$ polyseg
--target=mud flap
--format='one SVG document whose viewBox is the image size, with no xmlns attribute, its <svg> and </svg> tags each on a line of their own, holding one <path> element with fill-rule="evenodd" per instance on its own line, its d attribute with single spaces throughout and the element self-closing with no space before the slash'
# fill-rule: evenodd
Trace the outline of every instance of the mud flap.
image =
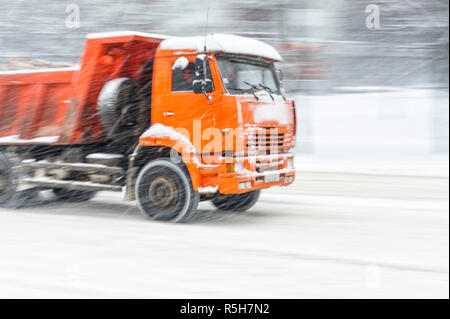
<svg viewBox="0 0 450 319">
<path fill-rule="evenodd" d="M 126 188 L 124 197 L 124 201 L 133 201 L 136 199 L 135 194 L 135 190 L 136 178 L 138 170 L 138 167 L 132 167 L 130 168 L 129 168 L 126 180 Z"/>
</svg>

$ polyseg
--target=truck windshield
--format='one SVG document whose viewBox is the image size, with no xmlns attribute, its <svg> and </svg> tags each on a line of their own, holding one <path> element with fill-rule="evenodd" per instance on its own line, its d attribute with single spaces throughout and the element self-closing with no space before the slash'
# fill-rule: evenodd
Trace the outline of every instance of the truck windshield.
<svg viewBox="0 0 450 319">
<path fill-rule="evenodd" d="M 263 61 L 250 58 L 229 56 L 217 56 L 218 65 L 222 76 L 223 83 L 228 92 L 232 94 L 240 94 L 263 90 L 270 91 L 270 93 L 279 93 L 279 83 L 274 70 L 273 64 Z"/>
</svg>

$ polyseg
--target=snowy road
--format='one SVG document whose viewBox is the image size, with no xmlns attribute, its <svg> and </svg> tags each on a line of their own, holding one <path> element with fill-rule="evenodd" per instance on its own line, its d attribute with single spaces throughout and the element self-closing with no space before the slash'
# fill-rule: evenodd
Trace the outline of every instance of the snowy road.
<svg viewBox="0 0 450 319">
<path fill-rule="evenodd" d="M 116 193 L 102 193 L 91 202 L 80 204 L 60 204 L 50 200 L 21 210 L 0 209 L 0 297 L 70 297 L 233 298 L 372 297 L 449 297 L 449 233 L 448 178 L 315 172 L 300 172 L 293 187 L 272 189 L 264 192 L 261 201 L 250 211 L 243 214 L 215 213 L 209 203 L 201 203 L 197 219 L 192 223 L 183 225 L 144 221 L 133 204 L 123 203 Z"/>
</svg>

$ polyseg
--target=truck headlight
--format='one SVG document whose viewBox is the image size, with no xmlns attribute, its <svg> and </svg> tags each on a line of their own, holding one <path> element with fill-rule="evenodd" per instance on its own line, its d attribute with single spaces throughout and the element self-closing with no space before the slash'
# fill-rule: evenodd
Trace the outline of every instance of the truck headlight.
<svg viewBox="0 0 450 319">
<path fill-rule="evenodd" d="M 244 167 L 243 162 L 238 162 L 234 163 L 228 163 L 226 166 L 227 172 L 232 173 L 238 173 L 243 171 L 244 169 Z"/>
</svg>

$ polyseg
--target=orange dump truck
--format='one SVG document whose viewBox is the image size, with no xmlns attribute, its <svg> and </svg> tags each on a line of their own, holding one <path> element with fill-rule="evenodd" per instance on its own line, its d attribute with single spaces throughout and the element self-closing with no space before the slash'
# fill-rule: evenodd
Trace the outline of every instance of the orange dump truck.
<svg viewBox="0 0 450 319">
<path fill-rule="evenodd" d="M 210 200 L 220 210 L 243 211 L 254 205 L 262 188 L 293 183 L 295 174 L 292 150 L 295 143 L 296 121 L 294 102 L 284 97 L 275 63 L 282 59 L 274 48 L 260 41 L 231 35 L 215 34 L 199 37 L 171 37 L 135 32 L 88 34 L 84 52 L 76 67 L 5 71 L 0 72 L 0 206 L 17 206 L 42 190 L 52 190 L 60 200 L 77 201 L 89 200 L 99 191 L 123 191 L 126 200 L 135 200 L 143 214 L 152 219 L 177 222 L 186 221 L 194 214 L 200 200 Z"/>
</svg>

